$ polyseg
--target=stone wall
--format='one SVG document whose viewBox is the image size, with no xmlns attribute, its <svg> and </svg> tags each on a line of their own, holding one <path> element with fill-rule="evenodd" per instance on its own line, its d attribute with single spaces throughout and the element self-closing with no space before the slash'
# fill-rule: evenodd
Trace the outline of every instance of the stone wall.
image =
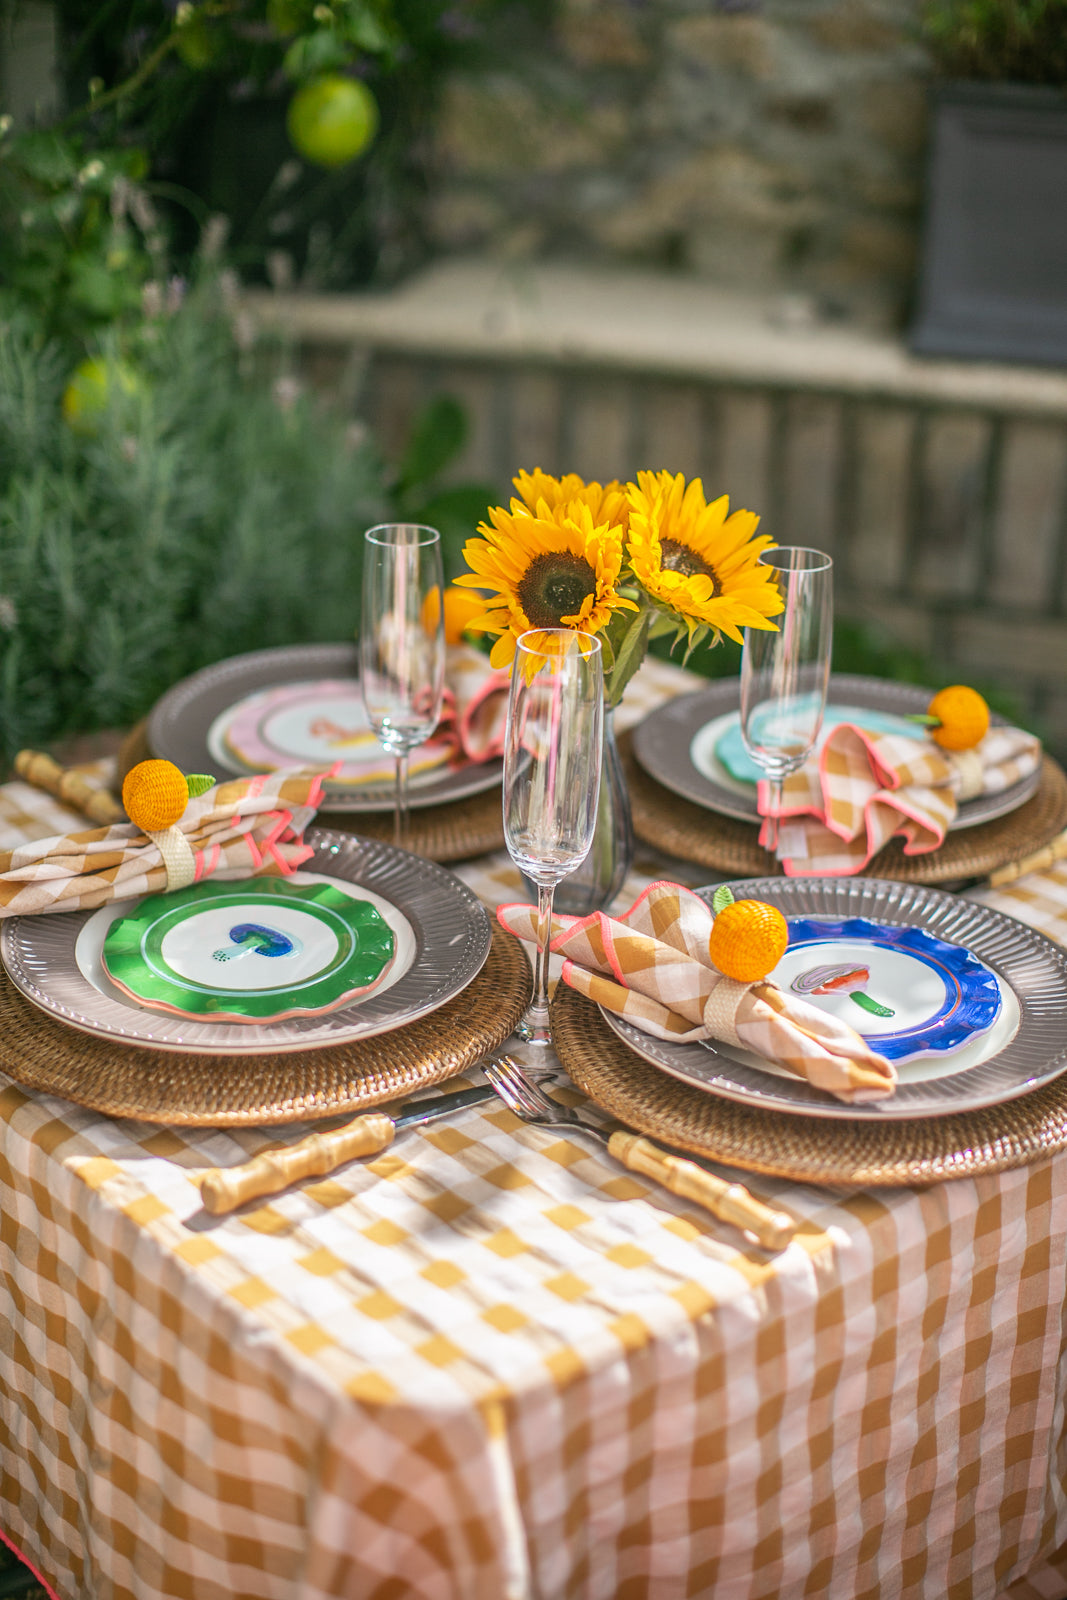
<svg viewBox="0 0 1067 1600">
<path fill-rule="evenodd" d="M 780 296 L 783 317 L 856 319 L 871 325 L 900 326 L 910 309 L 926 126 L 927 57 L 916 33 L 921 0 L 558 0 L 554 33 L 534 60 L 529 49 L 512 73 L 452 82 L 439 124 L 428 224 L 440 251 L 490 250 L 505 257 L 630 262 L 697 276 L 721 285 Z"/>
</svg>

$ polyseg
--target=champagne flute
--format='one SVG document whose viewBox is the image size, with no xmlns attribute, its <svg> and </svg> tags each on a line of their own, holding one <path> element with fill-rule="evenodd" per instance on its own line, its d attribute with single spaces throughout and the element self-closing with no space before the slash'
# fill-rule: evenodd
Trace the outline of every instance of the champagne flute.
<svg viewBox="0 0 1067 1600">
<path fill-rule="evenodd" d="M 365 533 L 360 644 L 360 681 L 365 710 L 371 727 L 395 763 L 395 843 L 404 845 L 408 835 L 408 765 L 410 752 L 430 737 L 440 720 L 444 680 L 443 575 L 439 532 L 435 529 L 410 523 L 376 525 Z"/>
<path fill-rule="evenodd" d="M 832 558 L 819 551 L 801 547 L 777 547 L 762 552 L 759 563 L 773 570 L 784 606 L 776 631 L 746 628 L 741 665 L 741 732 L 748 755 L 766 774 L 769 787 L 769 811 L 762 842 L 774 853 L 778 843 L 778 822 L 783 780 L 802 765 L 815 746 L 824 716 L 831 661 L 833 605 Z"/>
<path fill-rule="evenodd" d="M 553 895 L 557 882 L 579 866 L 589 852 L 596 821 L 603 737 L 603 672 L 600 640 L 569 628 L 526 632 L 518 641 L 510 688 L 504 759 L 503 800 L 505 838 L 510 855 L 522 873 L 536 883 L 538 891 L 537 948 L 532 1002 L 516 1030 L 523 1039 L 536 1044 L 550 1044 L 547 983 Z"/>
</svg>

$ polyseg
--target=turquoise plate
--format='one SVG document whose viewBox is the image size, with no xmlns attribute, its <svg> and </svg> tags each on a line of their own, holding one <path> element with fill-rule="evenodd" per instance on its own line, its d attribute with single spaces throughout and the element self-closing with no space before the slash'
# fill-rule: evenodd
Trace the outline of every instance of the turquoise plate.
<svg viewBox="0 0 1067 1600">
<path fill-rule="evenodd" d="M 894 734 L 918 740 L 923 737 L 925 730 L 915 723 L 894 714 L 854 706 L 828 705 L 817 745 L 819 750 L 837 726 L 843 723 L 852 723 L 869 732 Z M 749 755 L 744 743 L 739 714 L 723 729 L 714 746 L 715 754 L 727 771 L 739 781 L 755 785 L 764 775 Z"/>
<path fill-rule="evenodd" d="M 387 972 L 395 953 L 394 933 L 374 906 L 327 884 L 294 884 L 283 878 L 235 882 L 206 882 L 175 893 L 146 897 L 131 914 L 112 923 L 103 946 L 102 961 L 108 975 L 119 988 L 145 1006 L 190 1017 L 259 1024 L 332 1010 L 373 988 Z"/>
</svg>

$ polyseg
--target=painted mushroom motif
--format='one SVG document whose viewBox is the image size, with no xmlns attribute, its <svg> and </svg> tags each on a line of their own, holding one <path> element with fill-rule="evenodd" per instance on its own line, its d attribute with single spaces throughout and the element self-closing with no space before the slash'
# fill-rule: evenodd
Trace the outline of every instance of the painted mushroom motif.
<svg viewBox="0 0 1067 1600">
<path fill-rule="evenodd" d="M 301 940 L 261 924 L 249 923 L 240 923 L 230 929 L 229 936 L 235 948 L 224 947 L 213 951 L 213 959 L 220 962 L 232 961 L 251 953 L 271 958 L 299 954 L 302 948 Z"/>
<path fill-rule="evenodd" d="M 883 1005 L 864 992 L 870 980 L 870 972 L 867 967 L 842 964 L 820 966 L 803 971 L 794 978 L 790 986 L 793 991 L 804 996 L 824 995 L 845 992 L 855 1004 L 872 1015 L 888 1018 L 895 1014 L 893 1010 Z"/>
</svg>

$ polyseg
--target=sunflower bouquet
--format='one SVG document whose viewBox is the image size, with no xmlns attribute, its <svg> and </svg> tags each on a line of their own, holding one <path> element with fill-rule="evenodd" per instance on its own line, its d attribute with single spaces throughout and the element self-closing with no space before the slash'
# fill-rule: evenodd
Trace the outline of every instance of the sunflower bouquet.
<svg viewBox="0 0 1067 1600">
<path fill-rule="evenodd" d="M 759 516 L 742 509 L 730 514 L 726 495 L 708 504 L 701 481 L 665 471 L 638 473 L 636 483 L 587 483 L 575 473 L 558 478 L 536 469 L 513 479 L 517 491 L 508 508 L 493 507 L 463 551 L 470 571 L 456 578 L 458 584 L 483 592 L 484 610 L 467 623 L 469 630 L 495 636 L 491 664 L 500 669 L 512 663 L 517 637 L 531 630 L 570 628 L 600 636 L 603 647 L 607 705 L 616 707 L 653 638 L 670 635 L 689 652 L 703 640 L 717 645 L 724 633 L 740 644 L 744 627 L 774 630 L 782 605 L 772 572 L 759 564 L 759 555 L 774 543 L 768 536 L 755 536 Z"/>
</svg>

